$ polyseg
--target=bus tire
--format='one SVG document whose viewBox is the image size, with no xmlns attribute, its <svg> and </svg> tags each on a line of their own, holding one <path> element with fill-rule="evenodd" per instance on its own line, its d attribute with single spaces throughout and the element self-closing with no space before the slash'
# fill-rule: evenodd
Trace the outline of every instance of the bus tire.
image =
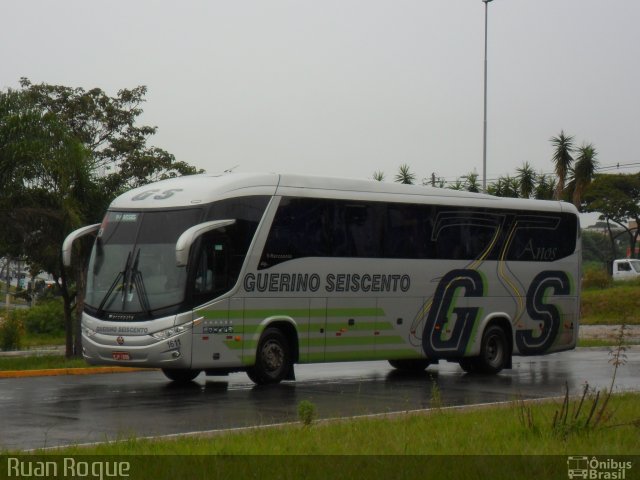
<svg viewBox="0 0 640 480">
<path fill-rule="evenodd" d="M 282 331 L 276 328 L 267 328 L 261 336 L 256 353 L 256 361 L 254 365 L 247 369 L 247 374 L 252 381 L 259 385 L 277 384 L 289 376 L 292 366 L 292 358 L 290 345 Z"/>
<path fill-rule="evenodd" d="M 200 370 L 184 369 L 161 369 L 165 376 L 174 382 L 179 383 L 188 383 L 192 381 L 200 374 Z"/>
<path fill-rule="evenodd" d="M 475 357 L 467 357 L 459 359 L 459 365 L 466 373 L 473 374 L 477 373 L 484 374 L 494 374 L 498 373 L 509 365 L 510 361 L 510 349 L 504 329 L 497 325 L 492 325 L 487 328 L 483 334 L 480 355 Z"/>
<path fill-rule="evenodd" d="M 425 370 L 429 366 L 431 362 L 427 359 L 396 359 L 394 360 L 388 360 L 389 364 L 394 368 L 400 371 L 409 372 L 420 372 Z"/>
<path fill-rule="evenodd" d="M 477 368 L 479 373 L 490 374 L 495 374 L 499 372 L 508 365 L 510 352 L 508 341 L 504 330 L 499 325 L 490 325 L 484 332 L 482 338 L 480 355 L 477 359 Z"/>
</svg>

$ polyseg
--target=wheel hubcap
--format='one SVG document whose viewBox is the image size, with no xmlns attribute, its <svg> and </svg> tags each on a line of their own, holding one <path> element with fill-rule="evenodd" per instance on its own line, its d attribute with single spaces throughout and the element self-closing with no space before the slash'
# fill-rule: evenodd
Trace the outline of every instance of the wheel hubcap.
<svg viewBox="0 0 640 480">
<path fill-rule="evenodd" d="M 284 363 L 284 351 L 279 343 L 273 342 L 267 342 L 263 347 L 262 352 L 262 356 L 264 365 L 266 369 L 272 372 L 277 370 L 281 368 Z"/>
<path fill-rule="evenodd" d="M 496 336 L 492 336 L 487 342 L 486 357 L 487 361 L 492 365 L 496 365 L 500 364 L 502 360 L 503 350 L 502 344 Z"/>
</svg>

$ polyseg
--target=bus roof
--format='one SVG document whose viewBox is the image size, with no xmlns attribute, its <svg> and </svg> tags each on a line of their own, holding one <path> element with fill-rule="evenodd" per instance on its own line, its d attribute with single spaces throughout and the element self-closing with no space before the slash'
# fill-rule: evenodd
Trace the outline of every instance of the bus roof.
<svg viewBox="0 0 640 480">
<path fill-rule="evenodd" d="M 173 208 L 206 204 L 214 201 L 238 196 L 261 195 L 274 195 L 349 199 L 357 200 L 463 205 L 478 207 L 571 212 L 577 214 L 577 210 L 572 204 L 564 202 L 504 198 L 483 194 L 427 186 L 407 185 L 369 180 L 282 174 L 227 173 L 219 175 L 203 174 L 173 178 L 150 184 L 131 190 L 117 197 L 110 206 L 111 210 L 124 209 Z"/>
</svg>

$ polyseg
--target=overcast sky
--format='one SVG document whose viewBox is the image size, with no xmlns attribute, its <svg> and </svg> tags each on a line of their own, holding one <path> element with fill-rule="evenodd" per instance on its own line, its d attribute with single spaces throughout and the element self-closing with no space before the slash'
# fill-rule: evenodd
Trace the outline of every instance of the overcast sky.
<svg viewBox="0 0 640 480">
<path fill-rule="evenodd" d="M 145 85 L 149 88 L 142 122 L 159 127 L 150 144 L 166 149 L 182 160 L 214 173 L 239 165 L 236 171 L 286 172 L 368 178 L 377 170 L 384 171 L 390 181 L 401 163 L 409 164 L 420 180 L 434 173 L 449 180 L 473 171 L 482 172 L 484 20 L 485 4 L 480 0 L 181 0 L 111 0 L 105 3 L 86 0 L 4 0 L 0 36 L 0 88 L 17 87 L 20 76 L 32 81 L 86 88 L 99 87 L 114 95 L 118 89 Z M 640 2 L 636 0 L 495 0 L 489 4 L 488 144 L 488 179 L 511 173 L 526 160 L 538 171 L 552 172 L 550 138 L 562 130 L 575 136 L 577 143 L 593 142 L 603 166 L 637 163 L 621 172 L 638 171 L 640 135 Z"/>
</svg>

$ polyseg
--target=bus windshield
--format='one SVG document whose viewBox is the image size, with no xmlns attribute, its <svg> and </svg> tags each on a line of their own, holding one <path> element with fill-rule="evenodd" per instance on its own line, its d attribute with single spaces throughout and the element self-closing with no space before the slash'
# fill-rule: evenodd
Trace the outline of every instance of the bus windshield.
<svg viewBox="0 0 640 480">
<path fill-rule="evenodd" d="M 198 223 L 201 216 L 201 209 L 183 209 L 168 211 L 122 212 L 113 211 L 107 212 L 97 236 L 89 263 L 85 304 L 98 312 L 98 316 L 105 312 L 122 314 L 117 318 L 121 320 L 152 317 L 154 311 L 180 304 L 184 299 L 185 292 L 186 268 L 176 267 L 175 247 L 178 237 L 188 228 Z"/>
</svg>

